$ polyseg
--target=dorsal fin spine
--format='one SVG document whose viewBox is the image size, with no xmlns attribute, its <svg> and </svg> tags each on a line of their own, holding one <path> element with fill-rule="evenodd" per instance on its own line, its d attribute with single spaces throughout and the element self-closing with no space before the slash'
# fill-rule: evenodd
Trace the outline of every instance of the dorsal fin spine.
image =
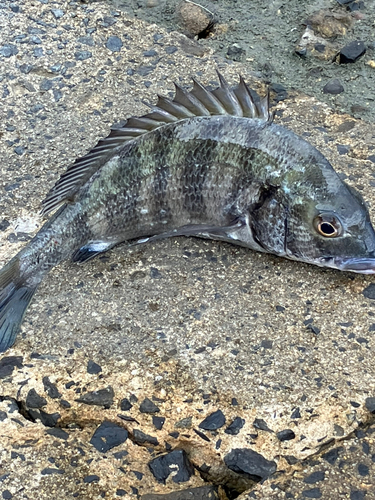
<svg viewBox="0 0 375 500">
<path fill-rule="evenodd" d="M 194 79 L 193 89 L 189 92 L 175 84 L 175 95 L 173 100 L 163 96 L 159 96 L 156 106 L 151 106 L 152 111 L 144 116 L 129 118 L 123 126 L 112 129 L 108 137 L 100 140 L 94 148 L 86 155 L 76 160 L 60 178 L 44 200 L 42 213 L 46 214 L 59 206 L 62 202 L 72 200 L 80 188 L 97 171 L 127 142 L 133 140 L 167 124 L 197 116 L 228 115 L 258 119 L 270 123 L 274 117 L 269 111 L 269 95 L 260 100 L 254 100 L 250 90 L 241 76 L 240 83 L 232 90 L 222 75 L 217 71 L 221 87 L 211 91 Z"/>
</svg>

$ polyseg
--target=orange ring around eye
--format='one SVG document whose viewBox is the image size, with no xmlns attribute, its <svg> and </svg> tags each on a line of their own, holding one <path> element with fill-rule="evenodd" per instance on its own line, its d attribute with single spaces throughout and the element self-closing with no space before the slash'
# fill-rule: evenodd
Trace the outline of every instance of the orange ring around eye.
<svg viewBox="0 0 375 500">
<path fill-rule="evenodd" d="M 341 224 L 339 222 L 335 217 L 331 215 L 321 214 L 315 218 L 314 222 L 314 226 L 318 233 L 322 236 L 329 238 L 333 238 L 339 236 L 341 228 Z"/>
</svg>

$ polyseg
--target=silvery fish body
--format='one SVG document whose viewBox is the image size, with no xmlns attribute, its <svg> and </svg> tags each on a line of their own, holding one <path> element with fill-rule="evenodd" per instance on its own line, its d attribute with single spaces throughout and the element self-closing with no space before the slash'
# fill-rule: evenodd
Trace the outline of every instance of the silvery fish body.
<svg viewBox="0 0 375 500">
<path fill-rule="evenodd" d="M 27 307 L 39 284 L 51 268 L 66 259 L 82 262 L 124 241 L 140 242 L 176 235 L 191 235 L 228 241 L 256 250 L 323 266 L 363 273 L 375 273 L 375 235 L 363 199 L 341 180 L 325 157 L 299 136 L 273 122 L 269 111 L 267 98 L 261 99 L 241 80 L 237 87 L 230 89 L 220 74 L 221 86 L 211 92 L 195 81 L 192 91 L 186 92 L 177 86 L 174 101 L 161 97 L 151 113 L 139 118 L 130 118 L 122 128 L 115 129 L 90 152 L 71 166 L 52 189 L 43 203 L 45 213 L 56 211 L 32 240 L 0 272 L 0 350 L 4 351 L 14 343 Z"/>
</svg>

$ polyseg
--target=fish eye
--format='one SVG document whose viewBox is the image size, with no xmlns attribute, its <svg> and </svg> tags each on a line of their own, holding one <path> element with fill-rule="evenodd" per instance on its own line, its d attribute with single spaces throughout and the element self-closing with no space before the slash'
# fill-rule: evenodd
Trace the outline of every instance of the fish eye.
<svg viewBox="0 0 375 500">
<path fill-rule="evenodd" d="M 314 227 L 319 234 L 325 237 L 330 238 L 336 237 L 341 235 L 342 231 L 342 227 L 340 221 L 335 216 L 327 214 L 321 214 L 314 218 Z"/>
</svg>

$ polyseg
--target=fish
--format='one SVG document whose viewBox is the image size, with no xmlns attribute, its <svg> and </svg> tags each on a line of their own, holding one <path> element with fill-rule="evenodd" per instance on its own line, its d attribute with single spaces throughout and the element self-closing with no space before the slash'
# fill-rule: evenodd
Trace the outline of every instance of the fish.
<svg viewBox="0 0 375 500">
<path fill-rule="evenodd" d="M 211 91 L 193 78 L 193 88 L 189 92 L 176 84 L 174 99 L 161 96 L 148 114 L 140 117 L 130 117 L 125 123 L 116 127 L 89 152 L 69 166 L 42 202 L 42 213 L 50 217 L 30 242 L 0 270 L 0 352 L 13 345 L 28 306 L 42 280 L 53 267 L 65 260 L 83 263 L 121 243 L 138 244 L 173 236 L 193 236 L 229 242 L 255 250 L 319 266 L 367 274 L 375 274 L 375 233 L 364 201 L 360 194 L 342 180 L 329 162 L 316 148 L 288 129 L 274 122 L 274 114 L 270 112 L 269 93 L 261 98 L 241 78 L 235 87 L 231 87 L 219 72 L 219 87 Z"/>
</svg>

